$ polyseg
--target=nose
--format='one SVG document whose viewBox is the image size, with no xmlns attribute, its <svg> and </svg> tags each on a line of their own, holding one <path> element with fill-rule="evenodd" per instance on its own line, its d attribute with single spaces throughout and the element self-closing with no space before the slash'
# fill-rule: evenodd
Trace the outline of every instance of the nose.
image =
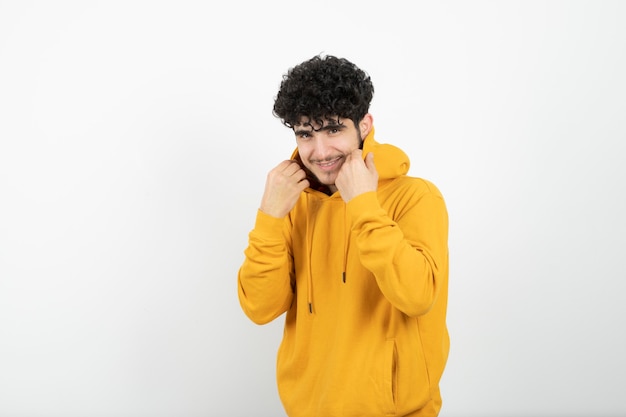
<svg viewBox="0 0 626 417">
<path fill-rule="evenodd" d="M 314 147 L 314 153 L 315 159 L 323 160 L 328 158 L 332 156 L 332 149 L 326 139 L 323 135 L 319 135 L 315 138 Z"/>
</svg>

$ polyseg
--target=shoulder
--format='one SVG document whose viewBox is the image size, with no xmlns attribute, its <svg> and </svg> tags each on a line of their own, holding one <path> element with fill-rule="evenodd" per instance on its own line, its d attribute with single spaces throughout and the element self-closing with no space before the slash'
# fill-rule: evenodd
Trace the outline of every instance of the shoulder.
<svg viewBox="0 0 626 417">
<path fill-rule="evenodd" d="M 426 179 L 408 176 L 401 176 L 391 181 L 383 187 L 379 188 L 378 196 L 381 207 L 387 211 L 391 218 L 397 221 L 404 218 L 415 218 L 415 216 L 422 218 L 435 218 L 447 216 L 447 205 L 440 190 L 433 182 Z"/>
<path fill-rule="evenodd" d="M 385 190 L 390 194 L 408 194 L 416 198 L 427 196 L 435 197 L 444 199 L 442 193 L 438 187 L 430 180 L 422 178 L 403 175 L 395 178 L 382 186 L 381 189 Z"/>
</svg>

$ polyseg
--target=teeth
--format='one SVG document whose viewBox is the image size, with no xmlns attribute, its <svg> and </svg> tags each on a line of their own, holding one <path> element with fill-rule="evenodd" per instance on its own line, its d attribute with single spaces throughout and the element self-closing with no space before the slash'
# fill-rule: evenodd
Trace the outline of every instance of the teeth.
<svg viewBox="0 0 626 417">
<path fill-rule="evenodd" d="M 334 159 L 334 160 L 326 162 L 320 162 L 319 164 L 320 166 L 325 167 L 333 165 L 339 159 Z"/>
</svg>

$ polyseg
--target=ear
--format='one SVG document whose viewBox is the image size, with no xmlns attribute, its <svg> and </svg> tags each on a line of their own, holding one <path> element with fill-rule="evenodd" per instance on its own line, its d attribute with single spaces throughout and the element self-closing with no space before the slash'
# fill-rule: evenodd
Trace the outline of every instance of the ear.
<svg viewBox="0 0 626 417">
<path fill-rule="evenodd" d="M 369 113 L 367 113 L 361 120 L 359 123 L 359 127 L 360 133 L 362 138 L 364 138 L 369 134 L 372 129 L 373 125 L 373 116 Z"/>
</svg>

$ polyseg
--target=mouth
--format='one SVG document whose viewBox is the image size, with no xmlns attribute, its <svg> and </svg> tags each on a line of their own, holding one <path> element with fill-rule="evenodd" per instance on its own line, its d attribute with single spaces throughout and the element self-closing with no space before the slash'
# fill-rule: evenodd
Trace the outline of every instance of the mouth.
<svg viewBox="0 0 626 417">
<path fill-rule="evenodd" d="M 321 170 L 326 171 L 330 171 L 334 169 L 339 163 L 342 159 L 342 158 L 343 157 L 339 156 L 331 160 L 319 161 L 315 162 L 315 165 L 319 167 Z"/>
</svg>

